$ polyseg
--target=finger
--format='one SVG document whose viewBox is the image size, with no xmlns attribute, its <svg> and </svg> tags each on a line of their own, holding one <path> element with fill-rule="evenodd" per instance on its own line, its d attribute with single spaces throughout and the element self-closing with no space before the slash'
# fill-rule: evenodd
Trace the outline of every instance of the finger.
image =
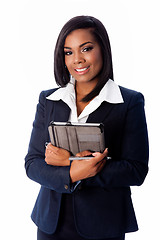
<svg viewBox="0 0 160 240">
<path fill-rule="evenodd" d="M 105 151 L 103 153 L 97 152 L 96 152 L 92 154 L 94 157 L 95 158 L 91 159 L 94 164 L 96 164 L 101 161 L 107 156 L 108 152 L 108 151 L 106 148 Z"/>
<path fill-rule="evenodd" d="M 92 152 L 88 150 L 86 150 L 81 152 L 80 152 L 75 155 L 78 157 L 82 157 L 87 156 L 92 154 Z"/>
<path fill-rule="evenodd" d="M 106 148 L 103 153 L 97 152 L 91 154 L 95 157 L 100 157 L 102 159 L 108 155 L 108 148 Z"/>
<path fill-rule="evenodd" d="M 97 173 L 101 171 L 104 167 L 106 163 L 106 160 L 100 162 L 96 165 L 98 165 L 97 172 Z"/>
<path fill-rule="evenodd" d="M 46 149 L 51 151 L 55 153 L 57 153 L 59 150 L 59 148 L 55 146 L 54 146 L 50 143 L 49 143 L 46 148 Z"/>
<path fill-rule="evenodd" d="M 48 146 L 50 147 L 46 147 L 46 151 L 44 152 L 48 155 L 52 155 L 50 154 L 57 156 L 58 154 L 58 149 L 60 149 L 54 146 L 53 145 L 53 149 L 52 146 Z"/>
<path fill-rule="evenodd" d="M 93 156 L 93 161 L 95 164 L 101 161 L 102 161 L 103 157 L 104 158 L 102 154 L 98 152 L 92 154 Z"/>
<path fill-rule="evenodd" d="M 45 154 L 46 157 L 52 155 L 53 153 L 54 152 L 49 149 L 46 149 Z"/>
<path fill-rule="evenodd" d="M 55 146 L 50 143 L 49 143 L 46 148 L 49 149 L 57 149 L 59 148 Z"/>
<path fill-rule="evenodd" d="M 102 154 L 102 159 L 104 159 L 108 154 L 108 148 L 106 148 Z"/>
<path fill-rule="evenodd" d="M 108 148 L 106 148 L 102 154 L 106 157 L 108 154 Z"/>
</svg>

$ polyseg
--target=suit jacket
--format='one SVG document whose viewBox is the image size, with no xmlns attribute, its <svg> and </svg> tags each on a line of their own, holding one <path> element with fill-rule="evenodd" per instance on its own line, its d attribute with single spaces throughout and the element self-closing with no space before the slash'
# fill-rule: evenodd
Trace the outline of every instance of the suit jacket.
<svg viewBox="0 0 160 240">
<path fill-rule="evenodd" d="M 36 225 L 43 231 L 49 234 L 54 233 L 57 226 L 61 203 L 61 198 L 63 193 L 72 194 L 73 198 L 73 207 L 75 222 L 77 230 L 82 236 L 90 238 L 107 238 L 116 237 L 124 233 L 138 230 L 137 223 L 131 198 L 130 186 L 141 185 L 146 177 L 148 170 L 148 139 L 144 108 L 144 99 L 142 94 L 122 87 L 120 89 L 125 103 L 113 104 L 104 101 L 99 108 L 89 115 L 87 122 L 91 122 L 95 123 L 100 122 L 104 123 L 105 133 L 105 142 L 106 146 L 109 150 L 109 155 L 112 159 L 108 160 L 102 171 L 93 177 L 83 180 L 80 185 L 75 188 L 71 185 L 69 172 L 71 166 L 58 167 L 45 164 L 45 142 L 50 141 L 48 131 L 48 126 L 51 121 L 67 121 L 70 113 L 70 108 L 62 101 L 55 101 L 47 100 L 46 97 L 53 93 L 56 89 L 41 92 L 33 127 L 28 152 L 25 161 L 26 172 L 29 178 L 39 183 L 41 188 L 31 216 Z"/>
</svg>

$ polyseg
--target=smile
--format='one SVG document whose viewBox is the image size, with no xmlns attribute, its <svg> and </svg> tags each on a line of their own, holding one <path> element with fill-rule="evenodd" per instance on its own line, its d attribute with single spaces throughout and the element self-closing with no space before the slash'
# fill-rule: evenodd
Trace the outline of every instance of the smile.
<svg viewBox="0 0 160 240">
<path fill-rule="evenodd" d="M 88 72 L 89 68 L 89 66 L 85 68 L 78 68 L 74 70 L 79 74 L 86 74 L 84 73 Z"/>
</svg>

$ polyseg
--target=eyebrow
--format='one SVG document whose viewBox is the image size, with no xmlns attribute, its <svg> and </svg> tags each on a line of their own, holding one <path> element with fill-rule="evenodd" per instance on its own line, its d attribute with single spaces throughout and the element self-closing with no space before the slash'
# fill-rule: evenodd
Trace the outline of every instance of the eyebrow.
<svg viewBox="0 0 160 240">
<path fill-rule="evenodd" d="M 89 43 L 93 44 L 94 43 L 89 41 L 87 42 L 82 43 L 79 47 L 81 47 Z M 72 49 L 69 47 L 65 47 L 64 45 L 64 48 L 68 49 Z"/>
</svg>

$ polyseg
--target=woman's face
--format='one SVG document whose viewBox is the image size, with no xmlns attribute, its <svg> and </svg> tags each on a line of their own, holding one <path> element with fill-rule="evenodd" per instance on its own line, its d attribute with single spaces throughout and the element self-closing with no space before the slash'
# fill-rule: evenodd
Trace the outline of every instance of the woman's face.
<svg viewBox="0 0 160 240">
<path fill-rule="evenodd" d="M 101 49 L 90 29 L 79 29 L 72 31 L 66 38 L 64 46 L 65 59 L 65 63 L 71 75 L 79 82 L 98 81 L 98 75 L 100 72 L 102 68 L 103 62 L 102 56 Z"/>
</svg>

